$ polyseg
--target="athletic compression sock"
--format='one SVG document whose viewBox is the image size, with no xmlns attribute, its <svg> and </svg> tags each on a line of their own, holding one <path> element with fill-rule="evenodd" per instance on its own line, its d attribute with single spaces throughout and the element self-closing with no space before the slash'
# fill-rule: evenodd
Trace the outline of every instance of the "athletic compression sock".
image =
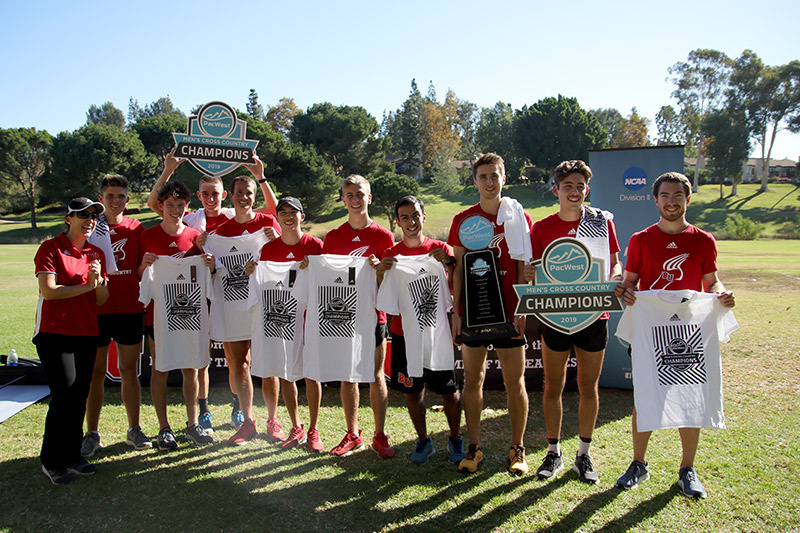
<svg viewBox="0 0 800 533">
<path fill-rule="evenodd" d="M 576 455 L 589 455 L 589 449 L 592 439 L 590 438 L 580 437 L 580 442 L 578 451 Z"/>
<path fill-rule="evenodd" d="M 560 446 L 560 439 L 552 439 L 548 438 L 548 453 L 551 452 L 561 455 Z"/>
<path fill-rule="evenodd" d="M 198 404 L 199 410 L 201 415 L 209 412 L 208 403 L 208 399 L 206 398 L 201 398 L 203 399 L 198 399 Z"/>
<path fill-rule="evenodd" d="M 239 411 L 241 410 L 238 396 L 235 394 L 232 395 L 233 401 L 233 410 L 235 411 Z"/>
</svg>

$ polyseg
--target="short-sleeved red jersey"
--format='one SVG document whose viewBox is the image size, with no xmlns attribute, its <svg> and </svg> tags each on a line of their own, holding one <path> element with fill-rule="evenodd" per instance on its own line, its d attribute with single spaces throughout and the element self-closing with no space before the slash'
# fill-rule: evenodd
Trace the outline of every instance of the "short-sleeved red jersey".
<svg viewBox="0 0 800 533">
<path fill-rule="evenodd" d="M 144 228 L 138 220 L 123 217 L 122 221 L 115 225 L 109 224 L 109 230 L 115 261 L 118 269 L 116 273 L 109 274 L 108 288 L 109 292 L 109 299 L 104 305 L 99 307 L 98 314 L 143 313 L 143 307 L 139 300 L 139 283 L 138 272 L 140 237 Z"/>
<path fill-rule="evenodd" d="M 252 234 L 262 229 L 267 226 L 272 226 L 280 234 L 280 226 L 274 216 L 259 212 L 255 212 L 255 219 L 243 224 L 238 222 L 232 218 L 217 226 L 216 231 L 217 235 L 228 237 L 234 237 L 244 235 L 245 233 Z"/>
<path fill-rule="evenodd" d="M 287 245 L 279 238 L 273 240 L 267 243 L 263 246 L 261 251 L 260 260 L 264 261 L 285 262 L 302 261 L 307 255 L 321 255 L 323 244 L 321 240 L 304 232 L 299 242 L 294 245 Z"/>
</svg>

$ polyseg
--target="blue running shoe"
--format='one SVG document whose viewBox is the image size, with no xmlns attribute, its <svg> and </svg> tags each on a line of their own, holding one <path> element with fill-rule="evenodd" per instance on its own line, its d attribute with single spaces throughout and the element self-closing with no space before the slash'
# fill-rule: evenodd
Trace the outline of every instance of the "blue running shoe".
<svg viewBox="0 0 800 533">
<path fill-rule="evenodd" d="M 410 460 L 418 464 L 426 463 L 431 455 L 435 452 L 431 438 L 426 438 L 424 439 L 419 439 L 417 442 L 415 451 L 410 456 Z"/>
<path fill-rule="evenodd" d="M 245 421 L 244 416 L 241 410 L 234 410 L 231 415 L 231 424 L 233 428 L 238 430 L 242 425 Z"/>
<path fill-rule="evenodd" d="M 626 490 L 632 489 L 637 487 L 639 483 L 649 479 L 649 467 L 647 463 L 642 463 L 638 461 L 634 460 L 623 475 L 619 477 L 616 483 L 617 487 Z"/>
<path fill-rule="evenodd" d="M 692 498 L 706 498 L 706 492 L 703 485 L 699 480 L 696 472 L 693 467 L 685 467 L 679 470 L 679 478 L 678 483 L 683 491 L 684 496 Z"/>
<path fill-rule="evenodd" d="M 463 441 L 460 437 L 450 437 L 448 442 L 449 462 L 457 464 L 467 456 L 464 450 Z"/>
<path fill-rule="evenodd" d="M 198 422 L 200 426 L 205 432 L 207 434 L 213 434 L 214 431 L 212 425 L 212 416 L 210 412 L 205 412 L 199 416 Z"/>
</svg>

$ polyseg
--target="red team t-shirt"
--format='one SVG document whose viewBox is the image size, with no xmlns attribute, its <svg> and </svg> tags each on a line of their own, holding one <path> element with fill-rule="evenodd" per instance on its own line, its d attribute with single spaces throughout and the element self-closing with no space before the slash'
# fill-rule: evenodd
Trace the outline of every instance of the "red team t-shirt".
<svg viewBox="0 0 800 533">
<path fill-rule="evenodd" d="M 248 234 L 252 234 L 262 229 L 267 226 L 272 226 L 280 234 L 280 226 L 274 216 L 259 212 L 255 212 L 255 219 L 243 224 L 238 222 L 234 219 L 230 219 L 217 226 L 216 231 L 216 235 L 227 237 L 234 237 Z"/>
<path fill-rule="evenodd" d="M 102 276 L 106 278 L 105 257 L 101 249 L 87 242 L 81 250 L 75 248 L 64 232 L 57 237 L 44 241 L 39 248 L 34 259 L 36 276 L 42 273 L 51 273 L 56 275 L 55 284 L 60 285 L 81 285 L 87 282 L 90 263 L 95 259 L 100 260 L 102 267 Z M 46 300 L 40 295 L 37 310 L 34 336 L 40 333 L 48 333 L 73 336 L 98 336 L 98 329 L 96 316 L 98 310 L 94 290 L 71 298 Z"/>
<path fill-rule="evenodd" d="M 517 261 L 511 258 L 509 254 L 503 226 L 496 224 L 497 215 L 484 212 L 479 203 L 455 215 L 451 226 L 447 244 L 452 246 L 466 248 L 460 240 L 459 235 L 460 226 L 465 219 L 473 215 L 478 215 L 488 220 L 495 232 L 489 246 L 496 258 L 498 270 L 501 277 L 501 282 L 505 301 L 508 320 L 513 318 L 517 302 L 517 295 L 512 286 L 517 283 Z M 528 227 L 532 228 L 532 219 L 526 211 L 525 216 Z M 459 312 L 463 312 L 462 308 Z"/>
<path fill-rule="evenodd" d="M 109 224 L 109 230 L 114 256 L 118 271 L 109 275 L 108 287 L 109 293 L 109 299 L 104 305 L 99 307 L 98 314 L 143 313 L 143 307 L 139 300 L 139 283 L 138 272 L 140 237 L 144 228 L 138 220 L 123 217 L 122 221 L 115 225 Z"/>
<path fill-rule="evenodd" d="M 179 258 L 187 256 L 199 255 L 201 252 L 195 244 L 196 239 L 201 233 L 185 225 L 182 232 L 177 235 L 167 234 L 159 224 L 141 232 L 139 251 L 139 265 L 145 253 L 149 252 L 158 255 L 164 255 Z M 152 301 L 147 307 L 145 325 L 150 326 L 154 325 L 153 305 Z"/>
<path fill-rule="evenodd" d="M 534 223 L 531 233 L 531 239 L 533 255 L 534 260 L 541 259 L 544 251 L 547 246 L 555 240 L 564 237 L 575 237 L 580 220 L 570 221 L 565 221 L 559 217 L 558 212 L 551 215 Z M 620 251 L 613 220 L 608 220 L 608 240 L 609 254 L 612 255 Z M 603 313 L 598 320 L 609 320 L 609 313 Z"/>
<path fill-rule="evenodd" d="M 639 274 L 639 290 L 688 290 L 703 291 L 702 280 L 703 275 L 718 271 L 716 260 L 717 252 L 715 239 L 712 235 L 690 224 L 685 230 L 677 234 L 668 234 L 659 229 L 657 225 L 653 225 L 640 232 L 634 233 L 629 242 L 625 271 Z"/>
<path fill-rule="evenodd" d="M 394 257 L 399 255 L 406 256 L 427 255 L 435 249 L 440 248 L 446 251 L 449 255 L 453 255 L 448 245 L 442 241 L 425 237 L 425 241 L 420 246 L 413 248 L 409 248 L 401 241 L 389 249 L 384 252 L 383 257 Z M 398 335 L 403 336 L 402 320 L 400 315 L 392 315 L 391 324 L 390 328 L 393 335 Z"/>
<path fill-rule="evenodd" d="M 353 229 L 347 222 L 327 233 L 323 245 L 322 253 L 365 257 L 372 255 L 380 259 L 385 251 L 394 246 L 394 238 L 393 234 L 373 221 L 370 225 L 365 228 L 358 230 Z M 377 311 L 378 315 L 378 324 L 386 324 L 386 316 L 384 312 Z"/>
<path fill-rule="evenodd" d="M 287 245 L 279 238 L 266 243 L 262 248 L 260 257 L 260 261 L 288 262 L 301 261 L 308 255 L 319 255 L 322 253 L 323 241 L 304 232 L 299 242 L 294 245 Z"/>
</svg>

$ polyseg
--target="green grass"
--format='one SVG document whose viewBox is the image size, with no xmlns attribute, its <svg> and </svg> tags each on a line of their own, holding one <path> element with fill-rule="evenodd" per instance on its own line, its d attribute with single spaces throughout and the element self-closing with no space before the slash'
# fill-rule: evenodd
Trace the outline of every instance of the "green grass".
<svg viewBox="0 0 800 533">
<path fill-rule="evenodd" d="M 264 531 L 269 530 L 428 531 L 432 530 L 565 531 L 797 531 L 800 526 L 800 461 L 800 407 L 800 341 L 794 330 L 800 318 L 800 248 L 795 241 L 720 242 L 720 266 L 722 281 L 737 294 L 736 316 L 741 327 L 723 349 L 727 431 L 704 431 L 696 464 L 710 498 L 693 502 L 678 495 L 676 483 L 680 446 L 676 431 L 655 432 L 649 448 L 652 479 L 631 492 L 618 492 L 612 485 L 631 460 L 630 427 L 631 391 L 601 389 L 601 408 L 592 453 L 602 481 L 597 486 L 582 485 L 569 470 L 547 484 L 532 476 L 511 477 L 504 471 L 509 428 L 503 393 L 487 391 L 484 403 L 495 412 L 485 417 L 482 426 L 487 460 L 475 475 L 463 476 L 445 461 L 446 425 L 442 412 L 427 413 L 437 452 L 426 465 L 414 465 L 406 458 L 413 448 L 414 434 L 400 395 L 391 393 L 387 427 L 399 456 L 385 462 L 366 450 L 344 460 L 297 450 L 285 452 L 260 439 L 237 449 L 218 444 L 203 449 L 182 445 L 176 453 L 132 452 L 123 444 L 125 416 L 118 389 L 109 389 L 100 425 L 106 447 L 97 457 L 101 472 L 68 487 L 52 487 L 41 473 L 37 457 L 47 401 L 40 402 L 0 425 L 0 531 L 83 530 L 102 531 L 172 529 Z M 11 325 L 1 323 L 4 339 L 10 328 L 32 328 L 31 310 L 13 302 L 36 290 L 30 266 L 34 246 L 2 247 L 0 268 L 11 274 L 2 287 L 2 316 L 24 314 Z M 540 393 L 532 391 L 526 440 L 530 465 L 535 469 L 544 453 L 545 443 Z M 328 449 L 342 437 L 343 419 L 336 390 L 325 388 L 320 430 Z M 564 395 L 564 451 L 568 458 L 577 448 L 577 392 Z M 218 425 L 230 415 L 226 390 L 212 389 L 212 412 Z M 177 428 L 185 418 L 179 389 L 170 389 L 170 416 Z M 156 433 L 155 416 L 145 388 L 142 425 L 148 434 Z M 366 436 L 371 433 L 372 418 L 365 390 L 359 417 Z M 265 409 L 259 399 L 256 410 L 260 427 L 265 425 Z M 218 427 L 218 442 L 231 435 L 232 430 Z M 20 283 L 15 295 L 5 288 Z M 300 416 L 308 418 L 304 400 Z M 287 423 L 283 407 L 278 418 Z"/>
</svg>

